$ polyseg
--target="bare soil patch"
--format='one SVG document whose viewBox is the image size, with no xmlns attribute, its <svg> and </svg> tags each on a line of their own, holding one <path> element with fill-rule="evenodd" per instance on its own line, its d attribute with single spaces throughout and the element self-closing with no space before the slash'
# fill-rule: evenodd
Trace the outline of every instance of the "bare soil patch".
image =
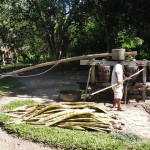
<svg viewBox="0 0 150 150">
<path fill-rule="evenodd" d="M 14 100 L 18 100 L 31 99 L 38 101 L 40 103 L 48 103 L 55 102 L 59 101 L 59 91 L 62 90 L 70 89 L 79 88 L 79 86 L 76 82 L 82 82 L 87 80 L 88 75 L 88 71 L 74 70 L 72 71 L 56 71 L 53 73 L 50 72 L 40 76 L 27 78 L 17 78 L 24 83 L 24 86 L 12 90 L 4 96 L 0 96 L 0 106 Z M 123 109 L 126 111 L 120 112 L 116 111 L 116 109 L 113 110 L 113 112 L 119 115 L 121 119 L 125 124 L 124 129 L 123 127 L 124 132 L 131 132 L 136 134 L 145 139 L 150 139 L 150 115 L 139 105 L 135 102 L 127 105 L 123 105 Z M 0 128 L 0 149 L 5 150 L 49 150 L 53 148 L 47 148 L 40 144 L 36 144 L 32 142 L 30 142 L 8 134 Z M 27 73 L 26 74 L 26 75 L 39 73 L 39 70 L 35 70 Z M 149 99 L 148 101 L 147 99 L 146 103 L 150 103 Z M 111 109 L 108 107 L 106 107 L 107 110 Z M 106 106 L 110 105 L 107 102 Z M 100 103 L 100 105 L 105 105 L 102 103 Z"/>
</svg>

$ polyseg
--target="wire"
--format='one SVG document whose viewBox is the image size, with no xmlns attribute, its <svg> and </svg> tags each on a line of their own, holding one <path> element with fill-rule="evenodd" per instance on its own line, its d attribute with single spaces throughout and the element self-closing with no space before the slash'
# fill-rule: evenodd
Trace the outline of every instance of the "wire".
<svg viewBox="0 0 150 150">
<path fill-rule="evenodd" d="M 47 70 L 38 74 L 25 76 L 21 76 L 15 75 L 17 76 L 10 76 L 13 77 L 17 77 L 15 78 L 19 77 L 23 78 L 32 77 L 39 76 L 48 72 L 58 65 L 60 63 L 60 59 L 56 64 Z"/>
</svg>

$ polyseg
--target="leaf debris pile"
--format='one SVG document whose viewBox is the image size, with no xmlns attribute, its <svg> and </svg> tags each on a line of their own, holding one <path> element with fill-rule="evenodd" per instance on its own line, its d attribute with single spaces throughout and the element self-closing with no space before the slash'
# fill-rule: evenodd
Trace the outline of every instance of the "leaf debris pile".
<svg viewBox="0 0 150 150">
<path fill-rule="evenodd" d="M 15 118 L 14 121 L 16 123 L 25 123 L 33 125 L 37 125 L 56 126 L 66 128 L 82 130 L 97 131 L 105 132 L 109 132 L 117 130 L 121 130 L 122 123 L 119 121 L 116 115 L 111 114 L 105 110 L 100 108 L 97 103 L 89 102 L 63 102 L 61 103 L 45 104 L 41 104 L 33 106 L 27 106 L 19 107 L 19 108 L 3 112 L 4 114 Z"/>
</svg>

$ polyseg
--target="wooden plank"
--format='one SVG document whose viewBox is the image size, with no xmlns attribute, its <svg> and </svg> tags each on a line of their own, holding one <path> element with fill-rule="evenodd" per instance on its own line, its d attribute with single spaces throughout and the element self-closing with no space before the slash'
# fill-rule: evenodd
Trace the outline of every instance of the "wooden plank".
<svg viewBox="0 0 150 150">
<path fill-rule="evenodd" d="M 103 66 L 113 66 L 117 64 L 118 62 L 119 61 L 114 61 L 100 60 L 92 60 L 94 61 L 90 60 L 80 60 L 80 65 L 99 65 L 99 64 Z M 133 62 L 136 62 L 137 66 L 149 66 L 149 62 L 144 60 L 138 60 Z M 130 61 L 124 61 L 125 65 L 127 65 L 132 62 Z"/>
<path fill-rule="evenodd" d="M 143 81 L 143 85 L 145 86 L 143 86 L 142 95 L 142 100 L 145 101 L 146 95 L 146 76 L 147 78 L 146 74 L 147 74 L 146 66 L 143 66 L 143 70 L 144 68 L 142 75 L 143 79 L 142 77 Z"/>
<path fill-rule="evenodd" d="M 112 66 L 113 66 L 118 63 L 115 61 L 99 60 L 93 60 L 95 61 L 89 60 L 80 60 L 80 65 L 96 65 L 109 66 L 107 65 Z"/>
<path fill-rule="evenodd" d="M 136 56 L 137 55 L 137 51 L 133 51 L 129 52 L 125 52 L 125 56 Z"/>
<path fill-rule="evenodd" d="M 150 70 L 150 61 L 148 61 L 148 64 Z"/>
<path fill-rule="evenodd" d="M 91 68 L 92 66 L 91 71 L 91 79 L 90 80 L 93 85 L 95 82 L 95 66 L 92 65 Z"/>
</svg>

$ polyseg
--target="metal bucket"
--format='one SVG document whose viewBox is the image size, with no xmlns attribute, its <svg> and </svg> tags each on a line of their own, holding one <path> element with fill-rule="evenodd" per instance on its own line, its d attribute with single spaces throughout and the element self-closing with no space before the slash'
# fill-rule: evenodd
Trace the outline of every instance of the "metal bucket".
<svg viewBox="0 0 150 150">
<path fill-rule="evenodd" d="M 98 81 L 102 83 L 108 83 L 110 79 L 111 72 L 110 71 L 110 66 L 98 66 Z"/>
<path fill-rule="evenodd" d="M 112 49 L 112 60 L 124 60 L 125 58 L 125 49 Z"/>
</svg>

